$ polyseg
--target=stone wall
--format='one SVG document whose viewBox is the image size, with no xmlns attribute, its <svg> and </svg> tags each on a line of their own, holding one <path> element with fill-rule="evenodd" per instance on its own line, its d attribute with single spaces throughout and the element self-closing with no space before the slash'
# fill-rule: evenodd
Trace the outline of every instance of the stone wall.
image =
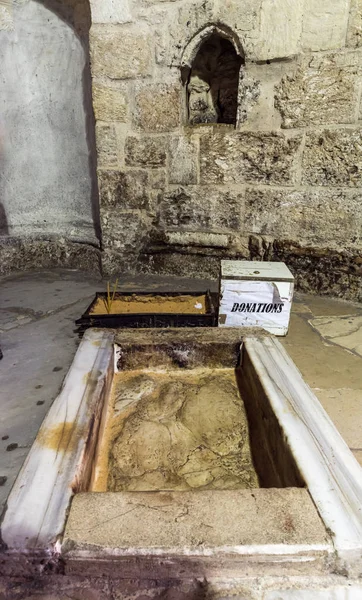
<svg viewBox="0 0 362 600">
<path fill-rule="evenodd" d="M 125 270 L 208 276 L 217 276 L 221 257 L 284 260 L 295 273 L 299 287 L 361 300 L 362 150 L 361 108 L 362 36 L 362 0 L 353 0 L 149 0 L 92 0 L 91 54 L 94 108 L 97 121 L 98 171 L 104 271 L 109 274 Z M 203 41 L 215 33 L 229 40 L 242 58 L 237 125 L 205 124 L 189 126 L 183 73 L 192 67 L 192 62 Z"/>
<path fill-rule="evenodd" d="M 190 578 L 186 572 L 185 579 L 179 580 L 175 579 L 159 580 L 154 578 L 148 580 L 119 578 L 119 573 L 115 572 L 112 577 L 102 575 L 101 568 L 96 564 L 94 578 L 54 574 L 51 568 L 37 576 L 27 577 L 0 578 L 0 596 L 2 600 L 129 600 L 199 600 L 229 600 L 233 598 L 241 600 L 358 600 L 362 593 L 362 580 L 353 580 L 337 575 L 314 577 L 301 575 L 292 577 L 282 576 L 278 577 L 266 576 L 264 568 L 263 577 L 241 576 L 236 577 L 234 572 L 229 578 Z"/>
<path fill-rule="evenodd" d="M 91 17 L 89 0 L 4 0 L 0 5 L 0 273 L 33 268 L 57 266 L 99 269 L 99 215 L 96 167 L 94 123 L 92 106 L 88 40 Z"/>
</svg>

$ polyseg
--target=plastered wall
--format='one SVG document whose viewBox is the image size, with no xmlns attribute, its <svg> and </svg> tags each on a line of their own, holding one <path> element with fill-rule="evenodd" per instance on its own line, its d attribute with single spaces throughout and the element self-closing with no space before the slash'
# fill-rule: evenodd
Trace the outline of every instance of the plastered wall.
<svg viewBox="0 0 362 600">
<path fill-rule="evenodd" d="M 41 2 L 34 0 L 9 1 L 0 2 L 0 271 L 4 273 L 14 270 L 52 266 L 85 266 L 92 269 L 97 263 L 97 231 L 99 219 L 95 157 L 94 131 L 89 63 L 88 34 L 90 23 L 90 12 L 88 0 L 45 0 Z"/>
</svg>

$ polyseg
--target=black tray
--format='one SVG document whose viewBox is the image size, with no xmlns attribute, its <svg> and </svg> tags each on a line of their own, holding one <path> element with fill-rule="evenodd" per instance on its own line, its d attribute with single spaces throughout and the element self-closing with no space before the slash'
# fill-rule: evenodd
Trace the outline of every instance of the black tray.
<svg viewBox="0 0 362 600">
<path fill-rule="evenodd" d="M 90 314 L 93 307 L 99 298 L 107 299 L 107 292 L 98 292 L 94 299 L 85 312 L 75 323 L 79 326 L 79 333 L 83 333 L 88 328 L 159 328 L 182 327 L 213 327 L 217 325 L 217 302 L 216 300 L 217 294 L 212 294 L 209 290 L 201 292 L 160 292 L 156 291 L 148 292 L 116 292 L 115 299 L 120 296 L 166 296 L 174 297 L 186 295 L 191 296 L 197 296 L 204 295 L 206 300 L 206 314 L 177 314 L 161 313 L 108 314 Z"/>
</svg>

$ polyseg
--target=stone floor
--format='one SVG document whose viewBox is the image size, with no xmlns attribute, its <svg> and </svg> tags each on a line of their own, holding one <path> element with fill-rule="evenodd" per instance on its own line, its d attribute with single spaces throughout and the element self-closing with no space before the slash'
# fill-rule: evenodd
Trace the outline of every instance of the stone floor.
<svg viewBox="0 0 362 600">
<path fill-rule="evenodd" d="M 312 389 L 337 427 L 359 462 L 362 466 L 362 305 L 301 294 L 297 294 L 293 305 L 289 335 L 285 338 L 281 338 L 283 344 L 301 372 L 305 380 Z"/>
<path fill-rule="evenodd" d="M 59 391 L 74 355 L 79 341 L 74 322 L 88 306 L 95 292 L 106 288 L 103 281 L 74 271 L 54 271 L 11 276 L 0 279 L 0 343 L 4 356 L 0 363 L 0 495 L 2 508 L 12 485 L 45 415 Z M 362 336 L 362 306 L 341 301 L 296 294 L 289 334 L 282 342 L 348 443 L 358 460 L 362 463 Z M 134 278 L 129 276 L 122 278 L 122 288 L 138 291 L 144 289 L 166 291 L 199 291 L 209 288 L 216 290 L 216 282 L 145 276 Z"/>
</svg>

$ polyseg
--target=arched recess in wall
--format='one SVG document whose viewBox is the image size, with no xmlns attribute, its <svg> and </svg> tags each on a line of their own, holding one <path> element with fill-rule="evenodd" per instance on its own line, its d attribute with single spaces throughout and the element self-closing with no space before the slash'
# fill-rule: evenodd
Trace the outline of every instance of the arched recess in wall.
<svg viewBox="0 0 362 600">
<path fill-rule="evenodd" d="M 195 125 L 201 123 L 220 123 L 236 125 L 238 118 L 238 108 L 239 86 L 244 60 L 244 53 L 239 40 L 234 32 L 226 26 L 212 25 L 203 29 L 193 38 L 184 51 L 181 61 L 182 80 L 185 88 L 185 120 L 188 125 Z"/>
<path fill-rule="evenodd" d="M 0 93 L 1 131 L 3 151 L 0 161 L 0 194 L 7 226 L 5 233 L 18 238 L 26 237 L 51 239 L 58 236 L 73 241 L 98 245 L 99 221 L 94 122 L 91 98 L 91 84 L 88 36 L 91 22 L 89 0 L 27 0 L 13 3 L 13 30 L 0 31 L 0 73 L 2 84 Z"/>
</svg>

